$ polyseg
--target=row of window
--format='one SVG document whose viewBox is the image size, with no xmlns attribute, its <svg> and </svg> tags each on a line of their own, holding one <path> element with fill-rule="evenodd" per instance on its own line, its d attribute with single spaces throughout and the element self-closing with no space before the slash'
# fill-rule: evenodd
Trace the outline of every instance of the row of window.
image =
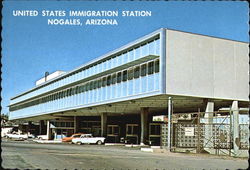
<svg viewBox="0 0 250 170">
<path fill-rule="evenodd" d="M 159 73 L 159 59 L 141 65 L 135 66 L 132 67 L 122 71 L 105 76 L 101 78 L 96 79 L 80 85 L 74 86 L 76 87 L 69 88 L 59 92 L 46 96 L 36 100 L 17 106 L 10 107 L 10 111 L 13 111 L 39 104 L 40 104 L 55 100 L 70 96 L 88 91 L 99 88 L 109 86 L 113 84 L 120 83 L 125 81 L 139 78 L 141 75 L 141 77 L 155 73 Z"/>
<path fill-rule="evenodd" d="M 46 92 L 73 82 L 101 72 L 121 65 L 148 55 L 159 55 L 160 51 L 160 40 L 158 35 L 155 39 L 148 41 L 143 44 L 126 50 L 121 53 L 117 54 L 102 61 L 86 68 L 83 68 L 72 73 L 67 75 L 66 77 L 64 76 L 54 81 L 52 81 L 41 86 L 37 89 L 34 91 L 29 92 L 12 100 L 13 103 L 15 103 Z"/>
<path fill-rule="evenodd" d="M 56 128 L 60 127 L 58 128 L 67 127 L 74 127 L 74 122 L 51 122 L 51 124 L 55 126 Z"/>
</svg>

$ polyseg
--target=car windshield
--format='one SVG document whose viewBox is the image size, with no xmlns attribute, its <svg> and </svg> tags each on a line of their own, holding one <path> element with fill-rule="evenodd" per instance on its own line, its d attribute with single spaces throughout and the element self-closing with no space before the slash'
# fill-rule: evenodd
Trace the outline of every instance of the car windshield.
<svg viewBox="0 0 250 170">
<path fill-rule="evenodd" d="M 78 138 L 82 135 L 73 135 L 74 138 Z"/>
</svg>

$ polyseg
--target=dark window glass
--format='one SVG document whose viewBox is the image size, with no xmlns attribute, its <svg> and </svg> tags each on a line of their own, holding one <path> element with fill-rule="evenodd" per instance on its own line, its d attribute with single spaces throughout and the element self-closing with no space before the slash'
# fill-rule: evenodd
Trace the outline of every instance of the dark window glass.
<svg viewBox="0 0 250 170">
<path fill-rule="evenodd" d="M 158 73 L 159 71 L 159 60 L 156 60 L 155 63 L 155 73 Z"/>
<path fill-rule="evenodd" d="M 141 76 L 146 76 L 146 68 L 147 68 L 146 64 L 142 64 L 144 65 L 141 65 Z"/>
<path fill-rule="evenodd" d="M 80 85 L 78 89 L 79 93 L 81 93 L 83 89 L 82 85 Z"/>
<path fill-rule="evenodd" d="M 64 94 L 63 96 L 66 97 L 67 95 L 67 93 L 65 89 Z M 47 98 L 47 100 L 48 100 L 48 99 Z"/>
<path fill-rule="evenodd" d="M 75 86 L 72 90 L 72 95 L 74 95 L 76 90 L 76 88 Z"/>
<path fill-rule="evenodd" d="M 120 83 L 121 81 L 121 72 L 117 73 L 117 83 Z"/>
<path fill-rule="evenodd" d="M 108 87 L 111 83 L 111 76 L 110 74 L 107 78 L 107 85 Z"/>
<path fill-rule="evenodd" d="M 90 83 L 86 83 L 85 87 L 86 85 L 86 91 L 89 91 L 90 89 Z"/>
<path fill-rule="evenodd" d="M 98 81 L 96 79 L 94 82 L 94 89 L 96 89 L 98 85 Z"/>
<path fill-rule="evenodd" d="M 134 78 L 139 78 L 139 73 L 140 67 L 138 66 L 134 68 Z"/>
<path fill-rule="evenodd" d="M 72 93 L 72 88 L 70 88 L 69 96 L 70 95 L 71 97 Z"/>
<path fill-rule="evenodd" d="M 79 86 L 76 86 L 76 94 L 80 93 L 79 92 Z"/>
<path fill-rule="evenodd" d="M 125 71 L 123 71 L 122 81 L 127 81 L 128 76 L 127 71 L 126 69 Z"/>
<path fill-rule="evenodd" d="M 148 74 L 153 74 L 154 70 L 154 62 L 150 62 L 149 64 L 148 62 Z"/>
<path fill-rule="evenodd" d="M 86 84 L 85 84 L 80 87 L 82 88 L 81 92 L 85 92 L 87 89 L 85 88 L 87 88 Z"/>
<path fill-rule="evenodd" d="M 133 69 L 129 69 L 128 72 L 128 80 L 134 79 L 133 78 Z"/>
<path fill-rule="evenodd" d="M 99 79 L 98 82 L 98 88 L 101 88 L 102 84 L 102 79 Z"/>
<path fill-rule="evenodd" d="M 90 83 L 90 90 L 94 89 L 93 88 L 94 82 L 92 80 Z"/>
<path fill-rule="evenodd" d="M 116 74 L 113 74 L 112 77 L 112 84 L 115 84 L 116 82 Z"/>
<path fill-rule="evenodd" d="M 102 79 L 102 87 L 106 86 L 107 84 L 107 79 L 108 78 L 104 77 Z"/>
<path fill-rule="evenodd" d="M 68 88 L 67 90 L 67 92 L 66 96 L 69 96 L 70 93 L 68 92 L 70 92 Z"/>
</svg>

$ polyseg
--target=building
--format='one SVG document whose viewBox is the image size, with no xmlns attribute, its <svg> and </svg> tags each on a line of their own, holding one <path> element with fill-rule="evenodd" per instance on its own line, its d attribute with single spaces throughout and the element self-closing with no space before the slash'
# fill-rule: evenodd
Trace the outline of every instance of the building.
<svg viewBox="0 0 250 170">
<path fill-rule="evenodd" d="M 62 74 L 12 98 L 10 104 L 10 119 L 24 119 L 30 121 L 40 121 L 42 128 L 47 124 L 47 135 L 69 134 L 76 132 L 83 132 L 106 136 L 111 142 L 117 142 L 123 139 L 128 139 L 134 143 L 151 143 L 150 137 L 157 138 L 152 140 L 159 144 L 159 127 L 153 121 L 153 116 L 164 115 L 170 118 L 171 114 L 180 113 L 205 112 L 204 118 L 213 118 L 214 114 L 207 114 L 216 112 L 223 108 L 231 108 L 236 120 L 239 116 L 240 108 L 248 107 L 249 82 L 248 49 L 248 43 L 241 42 L 167 29 L 160 29 L 81 66 L 69 72 Z"/>
</svg>

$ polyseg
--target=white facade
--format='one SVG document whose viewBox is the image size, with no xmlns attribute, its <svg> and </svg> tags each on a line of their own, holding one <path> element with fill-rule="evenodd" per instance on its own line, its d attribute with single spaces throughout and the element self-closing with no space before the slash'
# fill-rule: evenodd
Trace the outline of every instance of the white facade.
<svg viewBox="0 0 250 170">
<path fill-rule="evenodd" d="M 45 77 L 42 78 L 36 81 L 36 86 L 41 84 L 47 81 L 55 78 L 67 72 L 61 71 L 56 71 L 56 72 L 49 74 L 46 78 L 45 80 Z"/>
<path fill-rule="evenodd" d="M 171 30 L 167 30 L 166 55 L 166 90 L 167 94 L 186 96 L 200 97 L 218 99 L 225 99 L 243 101 L 249 101 L 248 97 L 249 93 L 249 63 L 248 65 L 249 59 L 248 57 L 249 51 L 247 43 L 240 42 L 212 37 L 177 31 Z"/>
</svg>

